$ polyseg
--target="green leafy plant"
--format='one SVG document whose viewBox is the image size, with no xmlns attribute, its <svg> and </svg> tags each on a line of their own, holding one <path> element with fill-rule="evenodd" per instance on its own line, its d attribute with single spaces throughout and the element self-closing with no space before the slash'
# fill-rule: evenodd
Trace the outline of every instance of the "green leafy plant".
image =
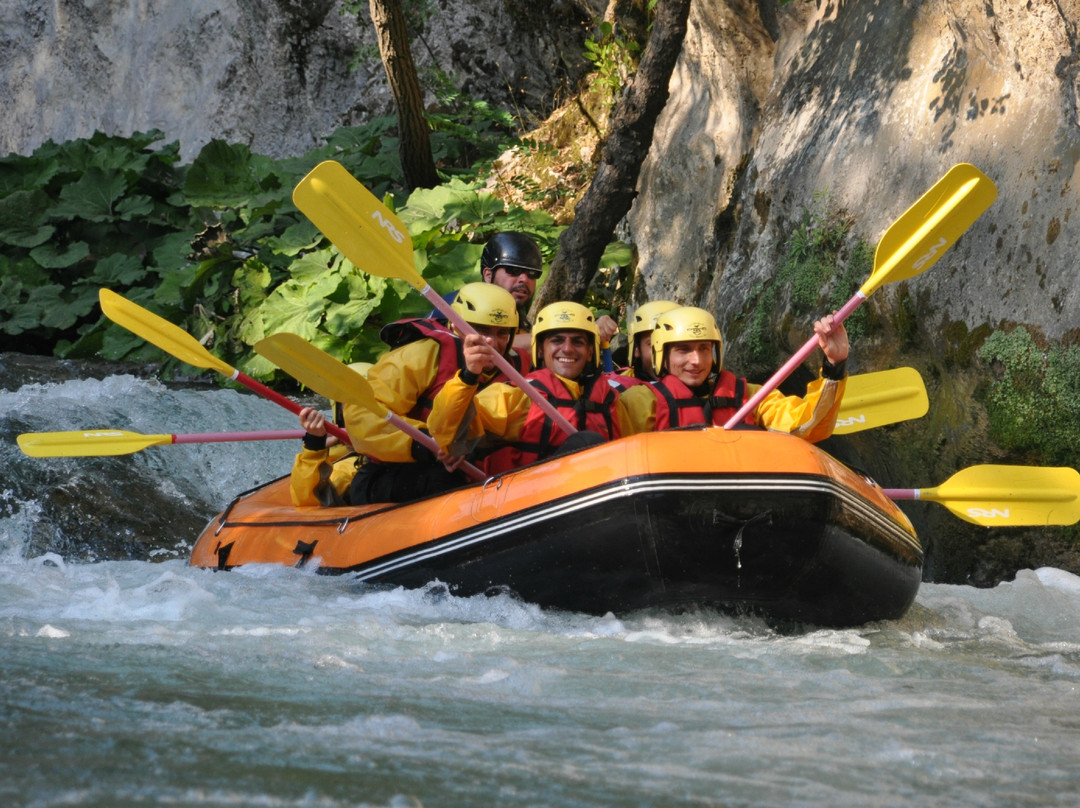
<svg viewBox="0 0 1080 808">
<path fill-rule="evenodd" d="M 167 374 L 179 363 L 100 315 L 97 290 L 108 287 L 186 329 L 216 355 L 256 378 L 284 380 L 282 374 L 253 352 L 252 345 L 278 330 L 297 333 L 346 362 L 374 360 L 385 348 L 377 336 L 381 325 L 402 317 L 426 315 L 431 306 L 406 283 L 367 276 L 346 260 L 294 206 L 290 194 L 297 181 L 321 159 L 335 158 L 400 215 L 411 233 L 418 267 L 441 294 L 479 277 L 478 263 L 483 244 L 497 230 L 521 230 L 535 236 L 548 262 L 556 250 L 561 229 L 547 213 L 508 205 L 484 190 L 483 174 L 458 176 L 433 189 L 395 196 L 401 180 L 391 119 L 376 119 L 363 126 L 339 129 L 319 148 L 301 157 L 275 161 L 236 144 L 211 141 L 188 167 L 179 164 L 177 143 L 160 145 L 161 132 L 138 133 L 131 138 L 104 137 L 43 146 L 28 157 L 8 156 L 0 165 L 0 323 L 0 348 L 66 356 L 162 361 Z M 488 141 L 472 130 L 469 141 L 455 141 L 453 129 L 443 132 L 447 163 L 467 154 L 487 155 L 504 136 L 494 124 Z"/>
<path fill-rule="evenodd" d="M 585 58 L 593 64 L 597 74 L 597 80 L 594 86 L 599 86 L 608 92 L 613 98 L 617 96 L 636 68 L 641 48 L 636 42 L 619 37 L 613 24 L 607 21 L 601 21 L 596 26 L 597 32 L 595 37 L 590 37 L 585 40 Z"/>
<path fill-rule="evenodd" d="M 1026 454 L 1032 462 L 1080 466 L 1080 347 L 1051 343 L 1041 347 L 1026 327 L 1020 326 L 1010 331 L 994 331 L 986 340 L 979 352 L 982 359 L 990 364 L 994 380 L 980 392 L 979 398 L 987 409 L 992 437 L 1005 449 Z"/>
<path fill-rule="evenodd" d="M 783 257 L 774 280 L 758 283 L 749 296 L 756 303 L 746 318 L 742 329 L 743 359 L 747 366 L 767 367 L 776 364 L 778 349 L 771 334 L 773 314 L 783 291 L 790 295 L 790 308 L 793 314 L 819 316 L 839 308 L 847 302 L 872 271 L 874 247 L 861 238 L 849 243 L 854 218 L 832 204 L 827 191 L 814 194 L 812 203 L 802 208 L 799 220 L 785 243 Z M 863 336 L 867 328 L 867 313 L 860 308 L 845 320 L 845 327 L 853 339 Z"/>
</svg>

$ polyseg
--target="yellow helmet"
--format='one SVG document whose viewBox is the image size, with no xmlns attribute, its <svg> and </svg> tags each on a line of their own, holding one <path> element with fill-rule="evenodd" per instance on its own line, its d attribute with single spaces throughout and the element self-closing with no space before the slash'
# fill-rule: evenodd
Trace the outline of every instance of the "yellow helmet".
<svg viewBox="0 0 1080 808">
<path fill-rule="evenodd" d="M 480 282 L 465 284 L 459 291 L 452 302 L 452 308 L 467 322 L 475 326 L 483 325 L 511 329 L 511 342 L 520 322 L 515 300 L 509 292 L 498 285 Z"/>
<path fill-rule="evenodd" d="M 722 367 L 723 340 L 718 327 L 712 314 L 703 309 L 695 307 L 679 307 L 658 315 L 651 338 L 652 361 L 657 377 L 661 375 L 664 362 L 665 346 L 678 342 L 710 341 L 715 343 L 714 355 L 715 371 Z"/>
<path fill-rule="evenodd" d="M 638 307 L 634 312 L 633 319 L 629 326 L 629 335 L 631 344 L 636 345 L 637 336 L 646 332 L 651 332 L 654 328 L 658 317 L 663 313 L 679 307 L 677 303 L 666 300 L 655 300 L 646 303 Z"/>
<path fill-rule="evenodd" d="M 594 316 L 588 308 L 578 303 L 563 301 L 545 306 L 538 314 L 532 329 L 532 359 L 534 367 L 542 367 L 542 337 L 549 333 L 567 330 L 580 330 L 592 335 L 594 346 L 593 363 L 595 369 L 599 369 L 601 357 L 600 334 Z"/>
<path fill-rule="evenodd" d="M 342 404 L 332 399 L 328 399 L 331 411 L 333 415 L 333 422 L 340 427 L 345 427 Z M 368 372 L 374 363 L 366 362 L 350 363 L 348 367 L 366 378 Z"/>
</svg>

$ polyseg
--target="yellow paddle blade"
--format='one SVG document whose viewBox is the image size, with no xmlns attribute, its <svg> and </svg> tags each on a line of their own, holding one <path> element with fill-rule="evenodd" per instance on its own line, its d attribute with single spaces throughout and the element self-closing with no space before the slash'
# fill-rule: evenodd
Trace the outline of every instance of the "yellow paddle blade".
<svg viewBox="0 0 1080 808">
<path fill-rule="evenodd" d="M 849 376 L 833 434 L 842 435 L 922 417 L 928 412 L 929 406 L 927 392 L 922 378 L 915 368 L 899 368 L 885 371 Z"/>
<path fill-rule="evenodd" d="M 918 490 L 916 498 L 938 502 L 964 520 L 983 526 L 1070 525 L 1080 521 L 1080 474 L 1073 468 L 994 465 L 989 464 L 970 467 L 955 474 L 939 487 Z"/>
<path fill-rule="evenodd" d="M 325 161 L 317 166 L 298 183 L 293 193 L 293 202 L 353 264 L 372 275 L 405 280 L 420 291 L 427 285 L 414 265 L 412 241 L 405 224 L 340 164 L 334 161 Z"/>
<path fill-rule="evenodd" d="M 99 290 L 99 299 L 102 310 L 109 319 L 182 361 L 195 367 L 211 369 L 231 377 L 236 370 L 212 354 L 192 336 L 179 327 L 108 289 Z"/>
<path fill-rule="evenodd" d="M 255 345 L 255 351 L 315 392 L 333 401 L 359 405 L 383 418 L 387 409 L 377 400 L 370 385 L 364 377 L 351 368 L 297 335 L 290 333 L 279 333 L 263 339 Z"/>
<path fill-rule="evenodd" d="M 879 243 L 875 251 L 874 272 L 859 290 L 867 297 L 882 284 L 908 279 L 929 269 L 993 202 L 997 194 L 995 184 L 971 164 L 957 164 L 892 224 Z"/>
<path fill-rule="evenodd" d="M 33 457 L 67 457 L 114 456 L 134 453 L 155 445 L 165 445 L 173 443 L 173 436 L 169 434 L 148 435 L 117 430 L 88 430 L 82 431 L 35 433 L 28 433 L 17 436 L 17 443 L 24 453 Z"/>
</svg>

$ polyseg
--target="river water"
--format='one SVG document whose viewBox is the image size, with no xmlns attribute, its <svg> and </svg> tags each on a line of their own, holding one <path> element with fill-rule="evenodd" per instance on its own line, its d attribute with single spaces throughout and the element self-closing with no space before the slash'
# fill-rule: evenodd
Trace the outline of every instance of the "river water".
<svg viewBox="0 0 1080 808">
<path fill-rule="evenodd" d="M 294 569 L 255 566 L 221 574 L 185 566 L 194 531 L 237 492 L 287 472 L 296 446 L 282 443 L 162 446 L 119 458 L 33 460 L 13 449 L 19 432 L 110 427 L 148 433 L 294 428 L 293 416 L 252 396 L 225 390 L 173 390 L 132 376 L 40 383 L 0 390 L 0 804 L 16 806 L 912 806 L 1080 806 L 1080 578 L 1052 568 L 1024 572 L 993 589 L 925 584 L 905 619 L 853 629 L 778 633 L 759 621 L 704 612 L 594 616 L 546 612 L 506 596 L 457 598 L 440 589 L 383 591 Z M 81 511 L 50 496 L 59 489 L 91 503 Z"/>
</svg>

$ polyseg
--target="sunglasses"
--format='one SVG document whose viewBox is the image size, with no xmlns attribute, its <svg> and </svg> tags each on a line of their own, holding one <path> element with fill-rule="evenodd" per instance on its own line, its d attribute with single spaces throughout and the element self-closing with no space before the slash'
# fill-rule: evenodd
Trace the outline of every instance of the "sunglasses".
<svg viewBox="0 0 1080 808">
<path fill-rule="evenodd" d="M 543 270 L 539 269 L 528 269 L 501 265 L 496 267 L 496 270 L 501 269 L 509 275 L 514 276 L 525 274 L 528 279 L 537 280 L 543 275 Z"/>
</svg>

